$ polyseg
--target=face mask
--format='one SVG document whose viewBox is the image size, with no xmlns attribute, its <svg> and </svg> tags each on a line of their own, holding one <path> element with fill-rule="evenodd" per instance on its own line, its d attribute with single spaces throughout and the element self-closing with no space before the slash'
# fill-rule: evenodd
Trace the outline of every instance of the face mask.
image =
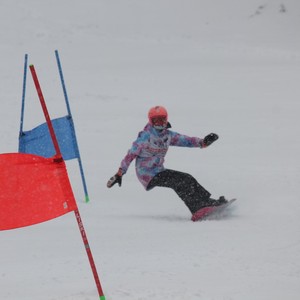
<svg viewBox="0 0 300 300">
<path fill-rule="evenodd" d="M 158 125 L 153 125 L 153 127 L 157 130 L 161 131 L 167 128 L 167 126 L 165 125 L 162 126 Z"/>
</svg>

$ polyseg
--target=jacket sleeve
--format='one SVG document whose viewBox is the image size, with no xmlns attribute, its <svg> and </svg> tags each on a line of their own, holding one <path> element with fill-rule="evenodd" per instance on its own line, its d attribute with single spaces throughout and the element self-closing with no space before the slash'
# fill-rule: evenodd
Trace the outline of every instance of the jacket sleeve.
<svg viewBox="0 0 300 300">
<path fill-rule="evenodd" d="M 137 138 L 132 144 L 131 148 L 128 151 L 126 155 L 121 162 L 120 168 L 122 169 L 122 174 L 125 174 L 127 171 L 132 161 L 139 155 L 141 151 L 145 146 L 145 144 L 147 140 L 147 135 L 144 131 L 140 132 Z"/>
<path fill-rule="evenodd" d="M 170 131 L 171 139 L 170 144 L 171 146 L 190 147 L 198 147 L 203 148 L 204 146 L 204 140 L 198 137 L 190 137 L 176 132 Z"/>
</svg>

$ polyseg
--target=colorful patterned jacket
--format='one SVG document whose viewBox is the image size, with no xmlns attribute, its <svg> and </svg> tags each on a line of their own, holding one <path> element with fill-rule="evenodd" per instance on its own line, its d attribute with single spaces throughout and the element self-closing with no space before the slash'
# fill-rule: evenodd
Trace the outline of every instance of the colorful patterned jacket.
<svg viewBox="0 0 300 300">
<path fill-rule="evenodd" d="M 154 176 L 165 169 L 164 166 L 164 158 L 168 150 L 169 146 L 194 147 L 203 147 L 203 139 L 196 137 L 189 137 L 175 132 L 168 129 L 161 131 L 156 130 L 149 122 L 145 127 L 144 130 L 139 133 L 137 138 L 133 143 L 127 154 L 121 162 L 122 174 L 126 173 L 132 161 L 136 159 L 135 165 L 137 177 L 146 189 L 149 183 Z"/>
</svg>

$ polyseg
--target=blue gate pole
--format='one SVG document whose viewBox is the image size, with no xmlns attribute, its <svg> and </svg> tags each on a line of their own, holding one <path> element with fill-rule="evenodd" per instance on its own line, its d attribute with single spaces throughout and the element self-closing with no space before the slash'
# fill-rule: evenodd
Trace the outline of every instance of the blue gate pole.
<svg viewBox="0 0 300 300">
<path fill-rule="evenodd" d="M 20 126 L 19 135 L 19 139 L 23 133 L 23 125 L 24 119 L 25 101 L 26 88 L 27 70 L 28 58 L 28 54 L 25 54 L 24 66 L 23 81 L 22 97 L 21 112 Z M 20 149 L 19 147 L 19 151 L 20 153 Z"/>
<path fill-rule="evenodd" d="M 76 150 L 78 155 L 78 161 L 81 175 L 82 179 L 85 196 L 85 201 L 86 203 L 89 202 L 89 197 L 87 189 L 87 187 L 84 174 L 83 167 L 81 159 L 78 145 L 76 136 L 75 129 L 72 116 L 69 102 L 65 84 L 63 74 L 60 60 L 58 52 L 58 50 L 55 50 L 55 54 L 59 71 L 60 77 L 64 95 L 65 100 L 68 113 L 70 120 L 72 123 L 73 128 L 74 132 L 74 138 L 76 146 Z"/>
</svg>

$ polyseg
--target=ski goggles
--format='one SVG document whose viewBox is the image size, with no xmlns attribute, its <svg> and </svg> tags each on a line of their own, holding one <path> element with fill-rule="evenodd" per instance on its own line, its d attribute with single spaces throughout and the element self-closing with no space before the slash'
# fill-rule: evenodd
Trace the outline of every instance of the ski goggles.
<svg viewBox="0 0 300 300">
<path fill-rule="evenodd" d="M 167 118 L 165 117 L 155 117 L 151 119 L 153 127 L 154 126 L 166 126 L 167 124 Z"/>
</svg>

